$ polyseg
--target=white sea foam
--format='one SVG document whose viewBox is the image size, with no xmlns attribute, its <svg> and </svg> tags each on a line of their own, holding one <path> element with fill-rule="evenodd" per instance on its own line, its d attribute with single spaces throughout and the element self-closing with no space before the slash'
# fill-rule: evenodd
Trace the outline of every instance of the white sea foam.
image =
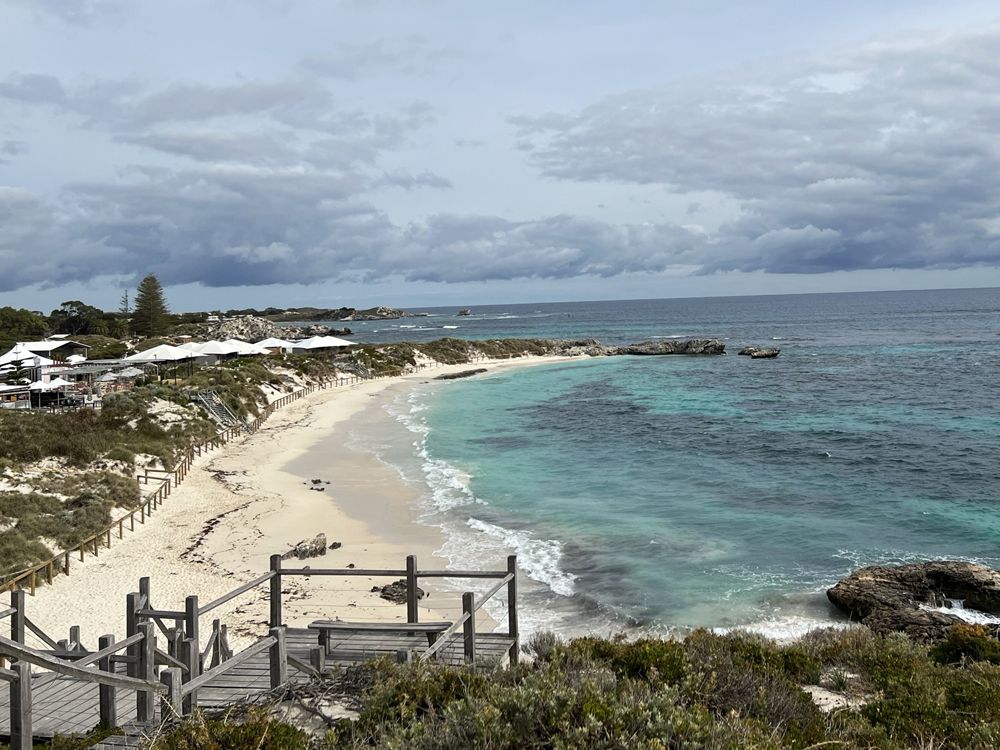
<svg viewBox="0 0 1000 750">
<path fill-rule="evenodd" d="M 736 631 L 744 631 L 759 634 L 781 643 L 788 643 L 794 641 L 819 628 L 833 628 L 844 629 L 857 626 L 846 622 L 837 622 L 796 615 L 771 618 L 738 626 L 713 628 L 713 633 L 724 634 Z"/>
<path fill-rule="evenodd" d="M 517 554 L 519 566 L 534 580 L 546 585 L 555 593 L 565 596 L 570 596 L 574 593 L 576 576 L 563 571 L 559 566 L 563 551 L 562 543 L 556 540 L 537 539 L 531 532 L 520 530 L 512 530 L 471 517 L 467 522 L 468 526 L 502 543 Z"/>
<path fill-rule="evenodd" d="M 932 612 L 937 612 L 952 615 L 972 624 L 991 625 L 1000 625 L 1000 617 L 982 612 L 977 610 L 953 607 L 934 607 L 927 605 L 920 605 L 920 608 Z"/>
<path fill-rule="evenodd" d="M 472 517 L 462 520 L 462 514 L 453 513 L 458 508 L 489 504 L 484 499 L 477 497 L 471 488 L 471 476 L 448 462 L 431 456 L 426 445 L 430 429 L 424 414 L 428 409 L 421 392 L 413 391 L 406 397 L 386 406 L 387 410 L 415 436 L 414 447 L 428 489 L 421 521 L 438 526 L 443 530 L 448 540 L 440 553 L 447 557 L 452 568 L 475 568 L 481 566 L 484 560 L 502 560 L 507 554 L 517 554 L 519 567 L 531 578 L 558 596 L 572 596 L 576 577 L 559 567 L 564 549 L 558 540 L 536 538 L 530 531 L 513 530 Z M 539 613 L 538 624 L 552 624 L 551 618 Z"/>
<path fill-rule="evenodd" d="M 441 328 L 444 329 L 456 329 L 460 327 L 456 325 L 455 325 L 442 325 Z"/>
</svg>

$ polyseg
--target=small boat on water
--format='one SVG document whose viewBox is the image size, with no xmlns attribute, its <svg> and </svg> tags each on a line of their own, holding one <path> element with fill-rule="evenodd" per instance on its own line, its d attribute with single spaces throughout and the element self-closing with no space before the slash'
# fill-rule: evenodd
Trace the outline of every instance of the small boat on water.
<svg viewBox="0 0 1000 750">
<path fill-rule="evenodd" d="M 465 308 L 464 309 L 460 309 L 457 314 L 459 316 L 469 316 L 472 314 L 471 309 Z"/>
</svg>

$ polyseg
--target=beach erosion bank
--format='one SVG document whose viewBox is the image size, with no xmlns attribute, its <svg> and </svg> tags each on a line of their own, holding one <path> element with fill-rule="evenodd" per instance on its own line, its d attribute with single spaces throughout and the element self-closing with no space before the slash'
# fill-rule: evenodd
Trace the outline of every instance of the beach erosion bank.
<svg viewBox="0 0 1000 750">
<path fill-rule="evenodd" d="M 293 544 L 321 533 L 341 546 L 316 559 L 287 562 L 293 566 L 380 569 L 402 569 L 407 555 L 416 555 L 421 569 L 444 569 L 449 561 L 439 554 L 447 542 L 441 530 L 417 521 L 421 488 L 370 452 L 357 449 L 357 435 L 384 418 L 384 405 L 405 390 L 439 375 L 469 370 L 468 364 L 438 367 L 405 376 L 365 382 L 351 387 L 317 392 L 275 413 L 257 433 L 237 439 L 218 452 L 200 459 L 185 481 L 151 519 L 108 550 L 77 565 L 72 576 L 58 577 L 27 603 L 30 618 L 56 639 L 78 624 L 88 645 L 103 633 L 122 633 L 126 595 L 137 590 L 140 576 L 151 578 L 151 602 L 159 609 L 183 609 L 185 596 L 197 594 L 203 605 L 267 571 L 270 555 L 288 551 Z M 283 581 L 284 623 L 298 627 L 324 618 L 365 621 L 405 620 L 406 606 L 384 600 L 371 589 L 393 580 L 360 576 L 349 578 L 290 578 Z M 214 615 L 228 626 L 232 646 L 244 645 L 267 631 L 268 592 L 262 585 L 217 608 Z M 459 587 L 450 581 L 427 587 L 428 595 L 420 603 L 420 619 L 450 619 L 460 610 Z M 564 361 L 567 357 L 529 357 L 478 364 L 489 371 Z"/>
</svg>

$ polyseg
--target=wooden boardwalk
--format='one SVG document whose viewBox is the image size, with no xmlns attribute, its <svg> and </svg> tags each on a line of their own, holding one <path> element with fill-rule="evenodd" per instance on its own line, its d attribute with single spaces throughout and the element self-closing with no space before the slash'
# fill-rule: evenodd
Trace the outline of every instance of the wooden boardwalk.
<svg viewBox="0 0 1000 750">
<path fill-rule="evenodd" d="M 184 611 L 158 610 L 151 606 L 149 579 L 140 579 L 140 592 L 128 595 L 126 638 L 116 642 L 112 636 L 102 636 L 99 651 L 88 652 L 81 647 L 79 629 L 71 630 L 71 640 L 55 642 L 26 617 L 24 591 L 12 593 L 12 607 L 0 613 L 0 619 L 11 617 L 12 638 L 0 637 L 0 655 L 12 660 L 11 669 L 0 666 L 0 677 L 10 685 L 10 690 L 0 690 L 0 738 L 10 737 L 14 748 L 30 748 L 32 738 L 43 741 L 57 735 L 85 735 L 99 726 L 104 715 L 126 732 L 98 744 L 98 748 L 137 747 L 159 728 L 161 711 L 187 714 L 194 706 L 212 711 L 271 692 L 273 686 L 316 677 L 318 670 L 353 665 L 381 656 L 404 657 L 440 664 L 499 667 L 517 659 L 519 641 L 516 611 L 516 559 L 509 557 L 507 571 L 419 571 L 412 555 L 405 570 L 282 569 L 279 556 L 273 556 L 272 571 L 201 607 L 196 596 L 187 597 Z M 337 627 L 325 630 L 326 648 L 315 628 L 292 628 L 281 625 L 281 578 L 294 575 L 352 577 L 360 575 L 407 576 L 407 619 L 392 628 L 380 623 L 336 623 Z M 198 622 L 222 603 L 244 595 L 262 584 L 270 588 L 270 632 L 238 654 L 229 650 L 225 626 L 215 619 L 210 637 L 200 637 Z M 432 646 L 425 631 L 407 632 L 403 626 L 417 623 L 417 579 L 445 577 L 495 579 L 496 583 L 478 599 L 471 591 L 462 594 L 463 614 L 453 622 L 423 624 L 441 632 Z M 475 613 L 486 601 L 501 591 L 507 592 L 508 626 L 505 633 L 476 633 Z M 23 645 L 26 628 L 48 643 L 52 651 L 41 651 Z M 163 619 L 178 623 L 176 628 L 164 627 Z M 159 641 L 157 627 L 166 641 Z"/>
</svg>

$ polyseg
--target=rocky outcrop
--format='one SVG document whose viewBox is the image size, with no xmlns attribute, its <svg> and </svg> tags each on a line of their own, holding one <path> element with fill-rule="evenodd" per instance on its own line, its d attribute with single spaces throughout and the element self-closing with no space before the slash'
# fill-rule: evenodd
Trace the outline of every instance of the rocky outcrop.
<svg viewBox="0 0 1000 750">
<path fill-rule="evenodd" d="M 373 593 L 379 593 L 380 597 L 396 604 L 405 604 L 407 600 L 407 585 L 405 579 L 401 579 L 392 583 L 381 586 L 375 586 L 371 589 Z M 416 591 L 418 601 L 426 596 L 425 591 L 417 586 Z"/>
<path fill-rule="evenodd" d="M 237 339 L 243 341 L 256 341 L 273 337 L 280 337 L 286 332 L 271 321 L 264 318 L 249 315 L 225 319 L 218 323 L 210 324 L 206 337 L 221 341 L 232 339 Z"/>
<path fill-rule="evenodd" d="M 964 621 L 955 615 L 921 608 L 921 604 L 939 606 L 947 600 L 962 600 L 966 607 L 990 614 L 1000 615 L 1000 573 L 986 566 L 954 561 L 935 561 L 926 563 L 897 566 L 874 566 L 857 570 L 827 591 L 827 596 L 832 603 L 851 617 L 879 633 L 903 632 L 916 641 L 925 642 L 938 640 L 944 637 L 949 627 Z"/>
<path fill-rule="evenodd" d="M 288 559 L 294 557 L 301 560 L 319 556 L 325 556 L 327 549 L 327 540 L 324 533 L 320 533 L 311 540 L 303 540 L 296 544 L 288 551 L 282 555 L 282 559 Z"/>
<path fill-rule="evenodd" d="M 607 352 L 610 355 L 670 355 L 674 354 L 697 355 L 704 354 L 719 355 L 725 353 L 725 344 L 717 339 L 707 339 L 679 340 L 666 339 L 662 340 L 642 342 L 619 347 L 609 348 Z"/>
<path fill-rule="evenodd" d="M 765 359 L 776 358 L 780 353 L 780 349 L 774 348 L 751 346 L 746 346 L 738 352 L 738 355 L 745 356 L 749 356 L 754 359 Z"/>
<path fill-rule="evenodd" d="M 465 378 L 487 372 L 487 368 L 476 368 L 478 369 L 466 370 L 454 373 L 447 373 L 434 377 L 438 380 L 451 380 Z"/>
</svg>

